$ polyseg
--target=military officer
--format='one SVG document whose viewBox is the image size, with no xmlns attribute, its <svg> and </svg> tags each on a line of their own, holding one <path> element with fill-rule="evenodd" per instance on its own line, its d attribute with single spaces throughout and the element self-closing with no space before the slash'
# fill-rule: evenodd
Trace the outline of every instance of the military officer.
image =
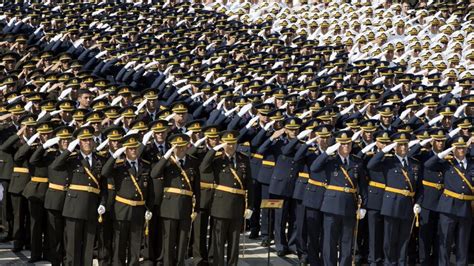
<svg viewBox="0 0 474 266">
<path fill-rule="evenodd" d="M 200 169 L 204 172 L 213 171 L 215 179 L 215 191 L 210 209 L 210 213 L 213 218 L 213 265 L 237 265 L 239 249 L 240 230 L 244 219 L 249 219 L 252 213 L 248 206 L 251 206 L 252 192 L 251 188 L 252 182 L 250 173 L 249 158 L 242 153 L 236 152 L 238 132 L 230 130 L 222 132 L 220 137 L 221 143 L 208 151 L 201 164 Z M 225 250 L 227 250 L 227 264 L 225 261 Z"/>
<path fill-rule="evenodd" d="M 112 245 L 113 247 L 113 207 L 115 200 L 115 184 L 113 178 L 107 178 L 107 201 L 105 207 L 107 211 L 102 216 L 102 222 L 98 226 L 98 230 L 96 238 L 97 239 L 98 259 L 100 265 L 112 265 L 113 250 Z M 105 144 L 103 143 L 96 148 L 102 150 L 97 153 L 105 159 L 103 160 L 108 160 L 121 146 L 121 142 L 122 138 L 125 133 L 123 128 L 118 126 L 110 126 L 103 131 L 103 135 L 106 137 Z M 103 149 L 101 149 L 103 145 L 107 145 L 108 149 Z"/>
<path fill-rule="evenodd" d="M 54 138 L 49 139 L 35 150 L 30 159 L 31 164 L 48 165 L 48 187 L 45 193 L 44 202 L 44 207 L 47 212 L 47 237 L 49 245 L 49 251 L 50 253 L 48 257 L 53 266 L 57 266 L 64 262 L 64 230 L 65 222 L 62 213 L 66 192 L 66 188 L 69 183 L 69 177 L 66 171 L 53 170 L 50 166 L 59 155 L 66 150 L 71 140 L 74 129 L 68 126 L 60 126 L 53 131 Z M 53 147 L 57 144 L 57 148 Z"/>
<path fill-rule="evenodd" d="M 93 257 L 93 248 L 98 220 L 101 215 L 105 213 L 105 207 L 107 199 L 107 183 L 106 178 L 101 178 L 101 171 L 103 164 L 103 158 L 97 155 L 93 150 L 93 128 L 89 126 L 85 126 L 76 130 L 73 135 L 76 139 L 69 144 L 67 150 L 61 153 L 54 161 L 50 167 L 54 170 L 67 171 L 69 176 L 69 186 L 68 186 L 62 214 L 65 218 L 65 244 L 66 256 L 65 261 L 67 265 L 91 265 Z M 75 151 L 76 146 L 79 145 L 79 150 Z"/>
<path fill-rule="evenodd" d="M 415 197 L 421 181 L 420 174 L 420 167 L 418 161 L 407 156 L 408 152 L 408 144 L 410 137 L 407 133 L 396 133 L 391 136 L 393 143 L 385 147 L 371 158 L 367 165 L 368 169 L 380 172 L 384 172 L 385 183 L 384 194 L 381 209 L 381 214 L 384 215 L 384 245 L 383 243 L 385 263 L 396 264 L 404 264 L 407 260 L 408 245 L 415 220 L 421 209 Z M 386 154 L 395 147 L 395 154 L 391 156 Z"/>
<path fill-rule="evenodd" d="M 154 199 L 152 181 L 150 177 L 150 165 L 139 158 L 137 150 L 140 145 L 137 134 L 130 134 L 123 138 L 122 145 L 108 160 L 102 169 L 102 176 L 109 178 L 114 179 L 115 189 L 115 201 L 113 209 L 114 227 L 114 252 L 112 264 L 117 265 L 139 265 L 140 251 L 144 225 L 149 222 L 152 216 L 151 209 Z M 145 234 L 148 234 L 148 229 L 149 225 L 145 225 Z M 121 153 L 125 153 L 124 159 L 120 159 Z"/>
<path fill-rule="evenodd" d="M 33 115 L 25 114 L 19 120 L 21 127 L 16 134 L 11 135 L 0 147 L 0 150 L 10 154 L 13 159 L 13 171 L 11 180 L 9 185 L 8 192 L 10 192 L 14 218 L 12 237 L 13 237 L 13 247 L 12 251 L 17 252 L 21 251 L 24 247 L 29 246 L 29 229 L 24 227 L 29 223 L 29 216 L 28 203 L 26 199 L 22 194 L 24 188 L 30 179 L 30 175 L 28 167 L 28 159 L 23 157 L 21 161 L 16 159 L 15 156 L 20 147 L 27 144 L 25 143 L 35 134 L 36 126 L 36 121 Z"/>
<path fill-rule="evenodd" d="M 189 141 L 189 136 L 179 133 L 170 136 L 169 141 L 172 146 L 152 169 L 151 176 L 154 180 L 158 178 L 162 179 L 162 192 L 163 198 L 160 205 L 160 215 L 162 219 L 161 223 L 163 235 L 162 241 L 163 249 L 163 261 L 164 265 L 183 265 L 187 252 L 192 221 L 195 217 L 199 204 L 200 187 L 199 170 L 199 161 L 194 157 L 186 153 L 188 149 Z"/>
<path fill-rule="evenodd" d="M 156 178 L 153 178 L 152 184 L 154 188 L 154 203 L 151 211 L 153 214 L 149 224 L 149 234 L 145 238 L 143 255 L 144 259 L 144 264 L 149 265 L 155 265 L 155 263 L 163 263 L 162 245 L 161 236 L 163 236 L 160 213 L 160 207 L 163 196 L 163 180 L 160 176 Z M 148 144 L 144 138 L 143 147 L 144 151 L 142 156 L 143 160 L 150 162 L 152 168 L 156 165 L 163 156 L 171 147 L 170 143 L 167 140 L 169 129 L 169 123 L 167 120 L 160 119 L 153 121 L 149 124 L 152 134 L 152 139 Z"/>
<path fill-rule="evenodd" d="M 207 265 L 212 264 L 212 249 L 211 245 L 212 241 L 212 222 L 210 214 L 210 208 L 214 191 L 214 171 L 205 172 L 200 169 L 200 202 L 199 211 L 193 225 L 193 234 L 194 238 L 193 247 L 193 265 Z M 217 125 L 209 125 L 202 128 L 204 134 L 204 138 L 195 142 L 194 145 L 189 152 L 202 161 L 207 151 L 219 144 L 219 130 Z M 200 147 L 202 140 L 205 140 L 205 145 Z M 208 229 L 211 225 L 210 234 L 208 234 Z"/>
<path fill-rule="evenodd" d="M 444 173 L 443 180 L 444 189 L 443 194 L 439 198 L 437 210 L 439 213 L 438 233 L 439 241 L 439 252 L 438 265 L 449 265 L 453 243 L 456 243 L 456 265 L 467 265 L 469 239 L 472 222 L 472 212 L 471 203 L 474 199 L 474 163 L 473 159 L 467 157 L 468 138 L 463 136 L 456 136 L 449 140 L 449 148 L 433 156 L 425 163 L 425 167 L 433 171 Z"/>
<path fill-rule="evenodd" d="M 352 131 L 339 131 L 336 135 L 336 143 L 325 150 L 313 163 L 310 170 L 325 175 L 327 182 L 326 188 L 321 206 L 321 210 L 323 213 L 323 247 L 322 254 L 324 265 L 335 265 L 339 262 L 340 265 L 351 265 L 351 255 L 354 237 L 354 227 L 357 219 L 363 219 L 366 213 L 365 207 L 367 186 L 365 168 L 361 159 L 351 154 L 352 142 Z M 339 259 L 337 250 L 339 246 Z"/>
<path fill-rule="evenodd" d="M 50 150 L 51 154 L 49 155 L 33 158 L 34 151 L 38 149 L 42 149 L 42 145 L 49 139 L 53 130 L 52 126 L 50 122 L 43 122 L 37 124 L 36 134 L 24 145 L 17 152 L 16 157 L 21 158 L 28 158 L 31 177 L 30 181 L 26 185 L 22 194 L 27 198 L 29 204 L 30 216 L 31 246 L 31 257 L 29 261 L 31 263 L 39 261 L 43 258 L 49 257 L 50 253 L 48 253 L 46 227 L 47 214 L 44 205 L 44 199 L 48 184 L 48 162 L 47 158 L 52 156 L 55 154 L 55 150 Z M 39 141 L 39 146 L 37 141 Z"/>
</svg>

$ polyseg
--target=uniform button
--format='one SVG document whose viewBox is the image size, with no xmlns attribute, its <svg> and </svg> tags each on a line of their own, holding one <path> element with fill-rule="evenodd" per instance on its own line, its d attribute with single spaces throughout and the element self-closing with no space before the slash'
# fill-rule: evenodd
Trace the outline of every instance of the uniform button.
<svg viewBox="0 0 474 266">
<path fill-rule="evenodd" d="M 466 186 L 462 186 L 463 190 L 465 187 Z"/>
<path fill-rule="evenodd" d="M 91 184 L 92 183 L 88 183 L 89 187 Z"/>
<path fill-rule="evenodd" d="M 237 185 L 235 182 L 234 185 Z"/>
</svg>

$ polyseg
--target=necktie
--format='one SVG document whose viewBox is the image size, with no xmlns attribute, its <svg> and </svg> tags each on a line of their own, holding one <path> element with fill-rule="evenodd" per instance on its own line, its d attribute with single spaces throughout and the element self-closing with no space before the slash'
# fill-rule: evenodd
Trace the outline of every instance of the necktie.
<svg viewBox="0 0 474 266">
<path fill-rule="evenodd" d="M 408 164 L 405 158 L 402 160 L 402 165 L 403 167 L 407 167 L 408 165 Z"/>
<path fill-rule="evenodd" d="M 159 154 L 162 155 L 163 155 L 163 147 L 164 146 L 160 145 L 158 147 Z"/>
<path fill-rule="evenodd" d="M 179 161 L 181 168 L 185 167 L 184 166 L 184 161 L 185 160 L 181 159 Z"/>
<path fill-rule="evenodd" d="M 347 159 L 346 158 L 342 158 L 343 167 L 344 166 L 348 165 L 347 164 Z"/>
<path fill-rule="evenodd" d="M 131 163 L 132 172 L 135 176 L 137 172 L 136 166 L 136 162 L 134 161 L 131 162 Z"/>
<path fill-rule="evenodd" d="M 86 156 L 85 159 L 87 163 L 89 168 L 93 167 L 92 166 L 92 161 L 90 156 Z"/>
</svg>

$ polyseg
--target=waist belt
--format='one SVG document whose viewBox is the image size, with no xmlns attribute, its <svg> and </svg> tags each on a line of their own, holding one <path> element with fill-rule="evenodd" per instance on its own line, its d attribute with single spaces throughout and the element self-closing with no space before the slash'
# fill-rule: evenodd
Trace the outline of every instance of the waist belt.
<svg viewBox="0 0 474 266">
<path fill-rule="evenodd" d="M 263 159 L 263 155 L 254 153 L 252 153 L 251 156 L 252 157 L 256 159 Z"/>
<path fill-rule="evenodd" d="M 245 195 L 245 190 L 221 185 L 216 185 L 215 189 L 218 190 L 234 194 Z"/>
<path fill-rule="evenodd" d="M 14 167 L 13 170 L 13 172 L 18 173 L 29 173 L 29 172 L 28 168 L 22 167 Z"/>
<path fill-rule="evenodd" d="M 434 188 L 438 190 L 440 190 L 444 188 L 444 185 L 442 184 L 431 182 L 424 180 L 422 180 L 422 184 L 426 186 Z"/>
<path fill-rule="evenodd" d="M 202 182 L 200 182 L 200 188 L 203 189 L 212 189 L 216 186 L 212 183 Z"/>
<path fill-rule="evenodd" d="M 356 189 L 347 187 L 343 187 L 331 185 L 327 185 L 326 188 L 326 189 L 331 190 L 342 192 L 349 193 L 356 193 L 357 191 Z"/>
<path fill-rule="evenodd" d="M 114 190 L 115 189 L 113 184 L 107 184 L 107 188 L 110 190 Z"/>
<path fill-rule="evenodd" d="M 267 161 L 263 160 L 262 163 L 262 165 L 271 166 L 275 166 L 275 162 L 271 161 Z"/>
<path fill-rule="evenodd" d="M 301 177 L 307 179 L 309 178 L 309 173 L 301 172 L 299 172 L 298 175 L 298 177 Z"/>
<path fill-rule="evenodd" d="M 326 184 L 322 182 L 311 179 L 309 179 L 308 182 L 309 184 L 322 187 L 326 187 Z"/>
<path fill-rule="evenodd" d="M 49 188 L 54 190 L 65 191 L 66 189 L 66 187 L 62 185 L 51 183 L 49 183 L 48 186 Z"/>
<path fill-rule="evenodd" d="M 192 197 L 193 196 L 193 192 L 189 190 L 181 189 L 170 187 L 165 187 L 164 190 L 164 192 L 166 192 L 170 193 L 183 195 Z"/>
<path fill-rule="evenodd" d="M 42 183 L 46 183 L 48 182 L 48 178 L 46 177 L 31 177 L 31 181 L 36 182 Z"/>
<path fill-rule="evenodd" d="M 473 201 L 474 199 L 474 195 L 467 195 L 461 194 L 445 189 L 444 192 L 444 194 L 450 197 L 455 198 L 461 200 L 469 201 Z"/>
<path fill-rule="evenodd" d="M 385 189 L 386 187 L 386 185 L 382 183 L 373 181 L 369 181 L 369 186 L 376 187 L 376 188 Z"/>
<path fill-rule="evenodd" d="M 81 185 L 70 185 L 69 188 L 71 190 L 83 191 L 92 193 L 96 194 L 100 194 L 100 190 L 97 188 L 89 186 Z"/>
<path fill-rule="evenodd" d="M 415 193 L 408 190 L 399 189 L 391 187 L 385 187 L 385 191 L 394 193 L 402 195 L 408 197 L 414 197 Z"/>
<path fill-rule="evenodd" d="M 121 197 L 117 195 L 116 194 L 115 199 L 116 201 L 130 206 L 141 206 L 145 205 L 145 201 L 139 201 L 131 200 Z"/>
</svg>

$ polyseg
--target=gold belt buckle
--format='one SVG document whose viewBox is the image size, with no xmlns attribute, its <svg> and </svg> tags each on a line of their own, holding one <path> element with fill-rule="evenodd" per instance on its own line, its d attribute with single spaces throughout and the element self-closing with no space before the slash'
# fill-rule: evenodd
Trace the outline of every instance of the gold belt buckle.
<svg viewBox="0 0 474 266">
<path fill-rule="evenodd" d="M 349 188 L 345 187 L 344 188 L 344 192 L 349 193 Z"/>
<path fill-rule="evenodd" d="M 407 190 L 403 190 L 403 195 L 405 196 L 409 196 L 409 193 L 411 193 Z"/>
<path fill-rule="evenodd" d="M 94 191 L 92 187 L 88 186 L 87 188 L 87 192 L 93 192 Z"/>
<path fill-rule="evenodd" d="M 180 194 L 185 195 L 187 194 L 185 190 L 184 189 L 180 189 Z"/>
<path fill-rule="evenodd" d="M 437 182 L 436 187 L 438 190 L 441 190 L 443 186 L 442 184 L 438 184 Z"/>
</svg>

